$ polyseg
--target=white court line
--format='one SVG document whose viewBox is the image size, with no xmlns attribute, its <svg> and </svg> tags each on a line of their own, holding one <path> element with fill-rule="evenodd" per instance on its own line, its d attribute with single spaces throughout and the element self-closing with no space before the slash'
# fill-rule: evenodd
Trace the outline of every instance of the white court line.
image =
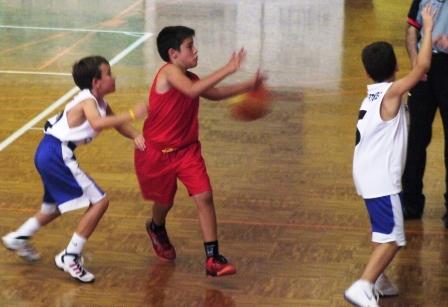
<svg viewBox="0 0 448 307">
<path fill-rule="evenodd" d="M 19 129 L 2 142 L 0 144 L 0 151 L 4 150 L 4 149 L 21 136 L 28 130 L 50 114 L 58 107 L 69 100 L 69 99 L 79 91 L 79 87 L 74 87 L 64 94 L 64 95 L 54 102 L 43 111 Z M 117 63 L 136 48 L 150 37 L 152 36 L 152 33 L 146 33 L 141 37 L 118 54 L 109 62 L 111 66 Z"/>
<path fill-rule="evenodd" d="M 5 25 L 0 25 L 0 28 L 22 29 L 39 30 L 61 31 L 78 32 L 89 32 L 108 33 L 112 33 L 128 35 L 133 36 L 140 36 L 146 34 L 151 34 L 147 32 L 120 31 L 114 30 L 89 29 L 77 28 L 69 28 L 47 27 L 39 27 L 27 26 Z"/>
<path fill-rule="evenodd" d="M 71 76 L 71 74 L 69 73 L 49 72 L 45 72 L 31 71 L 25 71 L 7 70 L 0 70 L 0 74 L 28 74 L 43 75 L 47 75 L 66 76 Z"/>
</svg>

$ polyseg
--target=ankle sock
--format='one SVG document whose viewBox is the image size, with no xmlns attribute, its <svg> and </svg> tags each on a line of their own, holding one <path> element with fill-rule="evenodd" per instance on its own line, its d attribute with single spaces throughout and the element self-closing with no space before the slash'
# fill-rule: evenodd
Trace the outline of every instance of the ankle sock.
<svg viewBox="0 0 448 307">
<path fill-rule="evenodd" d="M 34 235 L 39 229 L 41 226 L 38 221 L 35 217 L 31 217 L 15 231 L 17 237 L 30 237 Z"/>
<path fill-rule="evenodd" d="M 165 230 L 165 224 L 159 225 L 155 224 L 155 223 L 152 219 L 150 225 L 150 230 L 154 232 L 159 232 Z"/>
<path fill-rule="evenodd" d="M 216 239 L 216 241 L 204 242 L 204 246 L 205 252 L 207 258 L 214 257 L 219 255 L 219 251 L 218 242 Z"/>
<path fill-rule="evenodd" d="M 73 235 L 71 240 L 68 245 L 66 249 L 66 253 L 75 254 L 81 255 L 86 239 L 82 237 L 75 232 Z"/>
</svg>

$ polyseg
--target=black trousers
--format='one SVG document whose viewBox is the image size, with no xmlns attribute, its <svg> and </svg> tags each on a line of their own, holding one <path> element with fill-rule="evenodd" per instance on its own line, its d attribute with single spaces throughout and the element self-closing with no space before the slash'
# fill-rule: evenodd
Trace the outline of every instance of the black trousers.
<svg viewBox="0 0 448 307">
<path fill-rule="evenodd" d="M 408 215 L 419 216 L 423 213 L 425 202 L 425 197 L 423 193 L 423 178 L 426 162 L 426 150 L 431 141 L 432 133 L 432 124 L 435 117 L 436 110 L 439 109 L 443 123 L 445 148 L 444 149 L 445 171 L 445 205 L 448 201 L 448 123 L 448 54 L 442 53 L 437 54 L 433 54 L 431 68 L 429 72 L 427 81 L 418 83 L 411 91 L 411 95 L 408 100 L 408 104 L 410 117 L 410 124 L 406 164 L 402 179 L 403 189 L 403 206 L 405 211 Z"/>
</svg>

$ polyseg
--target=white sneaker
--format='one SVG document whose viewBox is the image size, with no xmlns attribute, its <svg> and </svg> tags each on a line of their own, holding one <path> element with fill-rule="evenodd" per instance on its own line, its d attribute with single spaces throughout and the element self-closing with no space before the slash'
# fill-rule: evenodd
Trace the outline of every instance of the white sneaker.
<svg viewBox="0 0 448 307">
<path fill-rule="evenodd" d="M 63 271 L 64 271 L 64 261 L 63 256 L 65 255 L 66 251 L 67 250 L 64 250 L 59 253 L 59 254 L 55 256 L 55 263 L 58 268 Z M 84 263 L 84 258 L 81 254 L 80 260 L 79 260 L 81 265 L 85 264 Z"/>
<path fill-rule="evenodd" d="M 389 280 L 385 274 L 381 274 L 378 278 L 375 283 L 375 287 L 376 289 L 379 293 L 380 297 L 395 296 L 399 295 L 399 291 L 397 287 Z"/>
<path fill-rule="evenodd" d="M 373 284 L 365 280 L 357 280 L 345 291 L 344 296 L 347 301 L 356 306 L 365 307 L 379 307 L 378 302 L 377 304 L 378 299 L 378 295 L 375 290 Z"/>
<path fill-rule="evenodd" d="M 65 254 L 65 250 L 64 250 L 60 252 L 60 253 L 55 256 L 54 261 L 55 259 L 55 264 L 60 270 L 64 271 L 64 261 L 63 257 Z"/>
<path fill-rule="evenodd" d="M 83 266 L 84 261 L 82 256 L 77 254 L 72 254 L 68 253 L 67 254 L 65 250 L 55 256 L 55 263 L 58 268 L 64 271 L 69 273 L 72 277 L 84 283 L 88 283 L 93 282 L 95 278 L 93 274 L 87 271 Z"/>
<path fill-rule="evenodd" d="M 15 232 L 12 232 L 2 237 L 2 241 L 4 246 L 8 249 L 16 252 L 19 256 L 28 261 L 35 261 L 41 258 L 38 253 L 29 242 L 30 237 L 21 236 L 17 236 Z"/>
</svg>

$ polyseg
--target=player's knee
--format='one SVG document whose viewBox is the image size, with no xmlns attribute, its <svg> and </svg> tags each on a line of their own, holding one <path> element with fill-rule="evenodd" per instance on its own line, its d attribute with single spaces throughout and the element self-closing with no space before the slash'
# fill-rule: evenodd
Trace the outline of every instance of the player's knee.
<svg viewBox="0 0 448 307">
<path fill-rule="evenodd" d="M 109 206 L 109 200 L 106 196 L 104 199 L 104 203 L 101 205 L 104 207 L 104 211 L 105 209 L 106 211 Z"/>
<path fill-rule="evenodd" d="M 214 205 L 213 202 L 213 196 L 211 192 L 205 192 L 194 196 L 195 199 L 199 207 L 211 207 Z"/>
<path fill-rule="evenodd" d="M 96 207 L 102 211 L 103 213 L 108 209 L 109 205 L 109 199 L 106 197 L 105 197 L 98 202 L 93 205 L 95 207 Z"/>
<path fill-rule="evenodd" d="M 162 203 L 160 202 L 154 202 L 153 205 L 154 208 L 155 206 L 157 210 L 169 211 L 172 207 L 173 206 L 173 202 Z"/>
<path fill-rule="evenodd" d="M 213 204 L 213 194 L 210 192 L 205 192 L 204 194 L 203 192 L 201 196 L 206 203 Z"/>
<path fill-rule="evenodd" d="M 41 208 L 40 212 L 45 215 L 51 215 L 57 212 L 57 208 L 56 205 L 52 204 L 43 203 L 41 207 Z"/>
</svg>

